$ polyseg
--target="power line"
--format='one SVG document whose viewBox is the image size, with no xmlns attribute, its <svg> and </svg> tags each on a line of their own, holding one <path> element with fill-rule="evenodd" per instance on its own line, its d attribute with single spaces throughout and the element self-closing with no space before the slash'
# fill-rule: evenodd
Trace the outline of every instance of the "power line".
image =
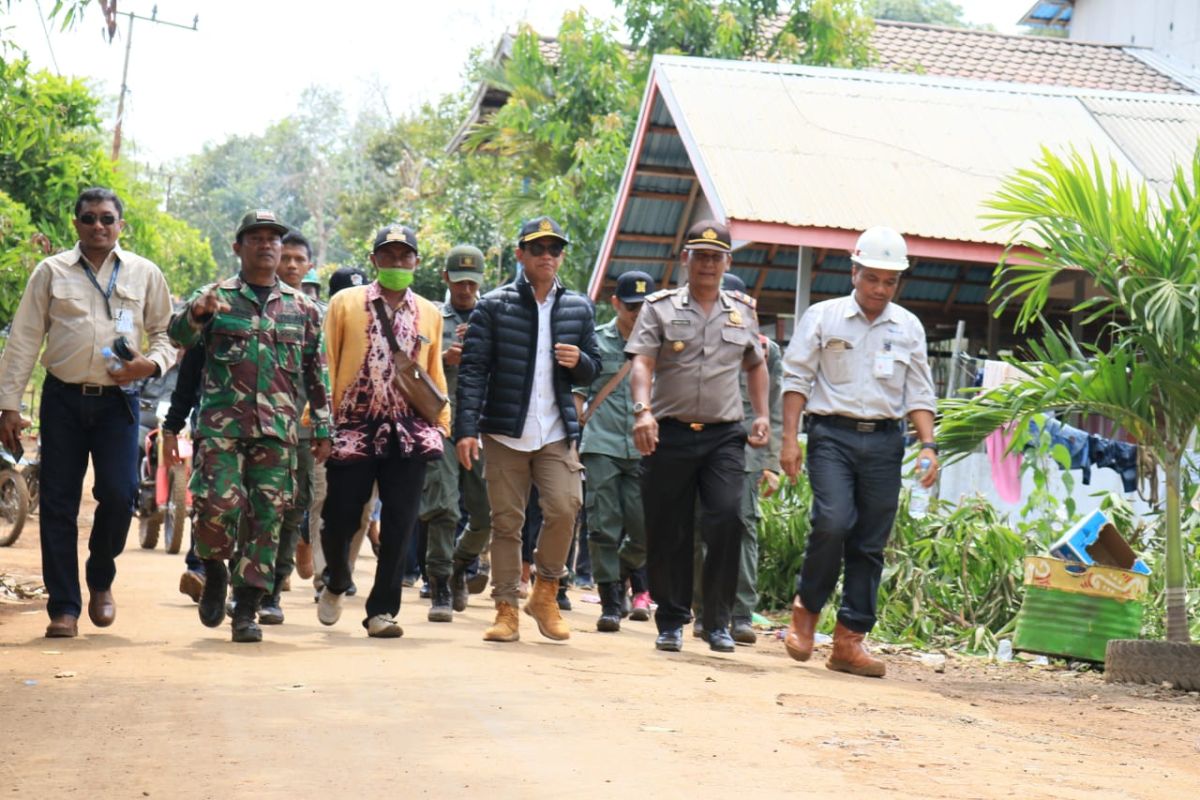
<svg viewBox="0 0 1200 800">
<path fill-rule="evenodd" d="M 40 0 L 35 0 L 35 4 L 38 12 L 39 19 L 41 23 L 50 55 L 56 74 L 61 75 L 61 71 L 59 68 L 48 28 L 46 23 L 46 19 L 40 4 Z"/>
</svg>

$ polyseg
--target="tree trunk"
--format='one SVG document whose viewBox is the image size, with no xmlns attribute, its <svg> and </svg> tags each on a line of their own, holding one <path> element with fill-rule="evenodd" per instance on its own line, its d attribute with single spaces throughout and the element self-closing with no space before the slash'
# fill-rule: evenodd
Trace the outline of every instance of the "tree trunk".
<svg viewBox="0 0 1200 800">
<path fill-rule="evenodd" d="M 1172 452 L 1170 459 L 1164 463 L 1166 490 L 1166 553 L 1165 564 L 1166 636 L 1167 640 L 1186 643 L 1190 641 L 1187 613 L 1186 592 L 1186 577 L 1181 534 L 1181 458 Z"/>
</svg>

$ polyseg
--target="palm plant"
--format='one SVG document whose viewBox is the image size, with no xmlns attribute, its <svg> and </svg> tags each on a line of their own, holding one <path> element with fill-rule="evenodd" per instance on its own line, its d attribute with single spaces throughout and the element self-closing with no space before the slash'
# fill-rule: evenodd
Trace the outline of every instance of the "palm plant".
<svg viewBox="0 0 1200 800">
<path fill-rule="evenodd" d="M 986 204 L 991 227 L 1011 230 L 1012 238 L 994 281 L 994 302 L 1016 306 L 1018 331 L 1038 325 L 1043 335 L 1029 341 L 1030 359 L 1020 361 L 1021 378 L 976 396 L 945 401 L 939 437 L 948 451 L 964 454 L 997 428 L 1014 421 L 1022 431 L 1036 415 L 1051 410 L 1074 411 L 1104 416 L 1127 431 L 1152 455 L 1165 474 L 1166 588 L 1167 640 L 1189 642 L 1181 526 L 1181 496 L 1185 448 L 1200 419 L 1200 181 L 1200 147 L 1188 169 L 1178 168 L 1168 190 L 1161 197 L 1123 174 L 1114 162 L 1106 170 L 1094 153 L 1089 160 L 1075 152 L 1065 159 L 1045 150 L 1033 168 L 1016 172 Z M 1069 331 L 1052 329 L 1042 317 L 1054 281 L 1083 272 L 1101 293 L 1076 307 L 1088 323 L 1103 321 L 1105 347 L 1075 340 Z"/>
</svg>

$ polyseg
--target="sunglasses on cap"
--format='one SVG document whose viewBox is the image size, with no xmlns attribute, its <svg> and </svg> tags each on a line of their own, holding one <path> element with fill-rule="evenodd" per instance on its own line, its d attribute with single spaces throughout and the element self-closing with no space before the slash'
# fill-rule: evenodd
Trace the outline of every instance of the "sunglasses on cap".
<svg viewBox="0 0 1200 800">
<path fill-rule="evenodd" d="M 551 256 L 556 258 L 562 255 L 565 246 L 560 242 L 547 243 L 535 242 L 523 244 L 521 248 L 534 257 L 539 257 L 547 253 Z"/>
<path fill-rule="evenodd" d="M 116 216 L 112 214 L 97 215 L 93 213 L 84 213 L 77 218 L 80 223 L 87 225 L 94 225 L 98 221 L 107 226 L 114 224 L 117 220 Z"/>
</svg>

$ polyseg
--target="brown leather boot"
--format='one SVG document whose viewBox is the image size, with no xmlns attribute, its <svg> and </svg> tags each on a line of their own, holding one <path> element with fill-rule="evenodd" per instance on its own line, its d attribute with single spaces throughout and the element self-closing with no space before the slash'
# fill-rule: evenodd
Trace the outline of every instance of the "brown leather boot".
<svg viewBox="0 0 1200 800">
<path fill-rule="evenodd" d="M 850 630 L 838 622 L 833 635 L 833 650 L 826 664 L 827 669 L 868 677 L 884 677 L 886 670 L 885 662 L 873 657 L 863 643 L 866 634 Z"/>
<path fill-rule="evenodd" d="M 496 604 L 496 619 L 492 626 L 486 630 L 483 637 L 484 641 L 514 642 L 519 640 L 519 619 L 516 607 L 510 603 L 499 601 Z"/>
<path fill-rule="evenodd" d="M 557 603 L 558 580 L 545 578 L 539 575 L 533 586 L 530 598 L 524 608 L 525 612 L 534 618 L 542 635 L 553 640 L 566 640 L 570 637 L 569 627 L 562 618 Z"/>
<path fill-rule="evenodd" d="M 811 612 L 804 607 L 797 594 L 793 601 L 791 622 L 784 640 L 786 652 L 794 659 L 801 662 L 809 660 L 813 652 L 815 628 L 820 618 L 820 613 Z"/>
</svg>

